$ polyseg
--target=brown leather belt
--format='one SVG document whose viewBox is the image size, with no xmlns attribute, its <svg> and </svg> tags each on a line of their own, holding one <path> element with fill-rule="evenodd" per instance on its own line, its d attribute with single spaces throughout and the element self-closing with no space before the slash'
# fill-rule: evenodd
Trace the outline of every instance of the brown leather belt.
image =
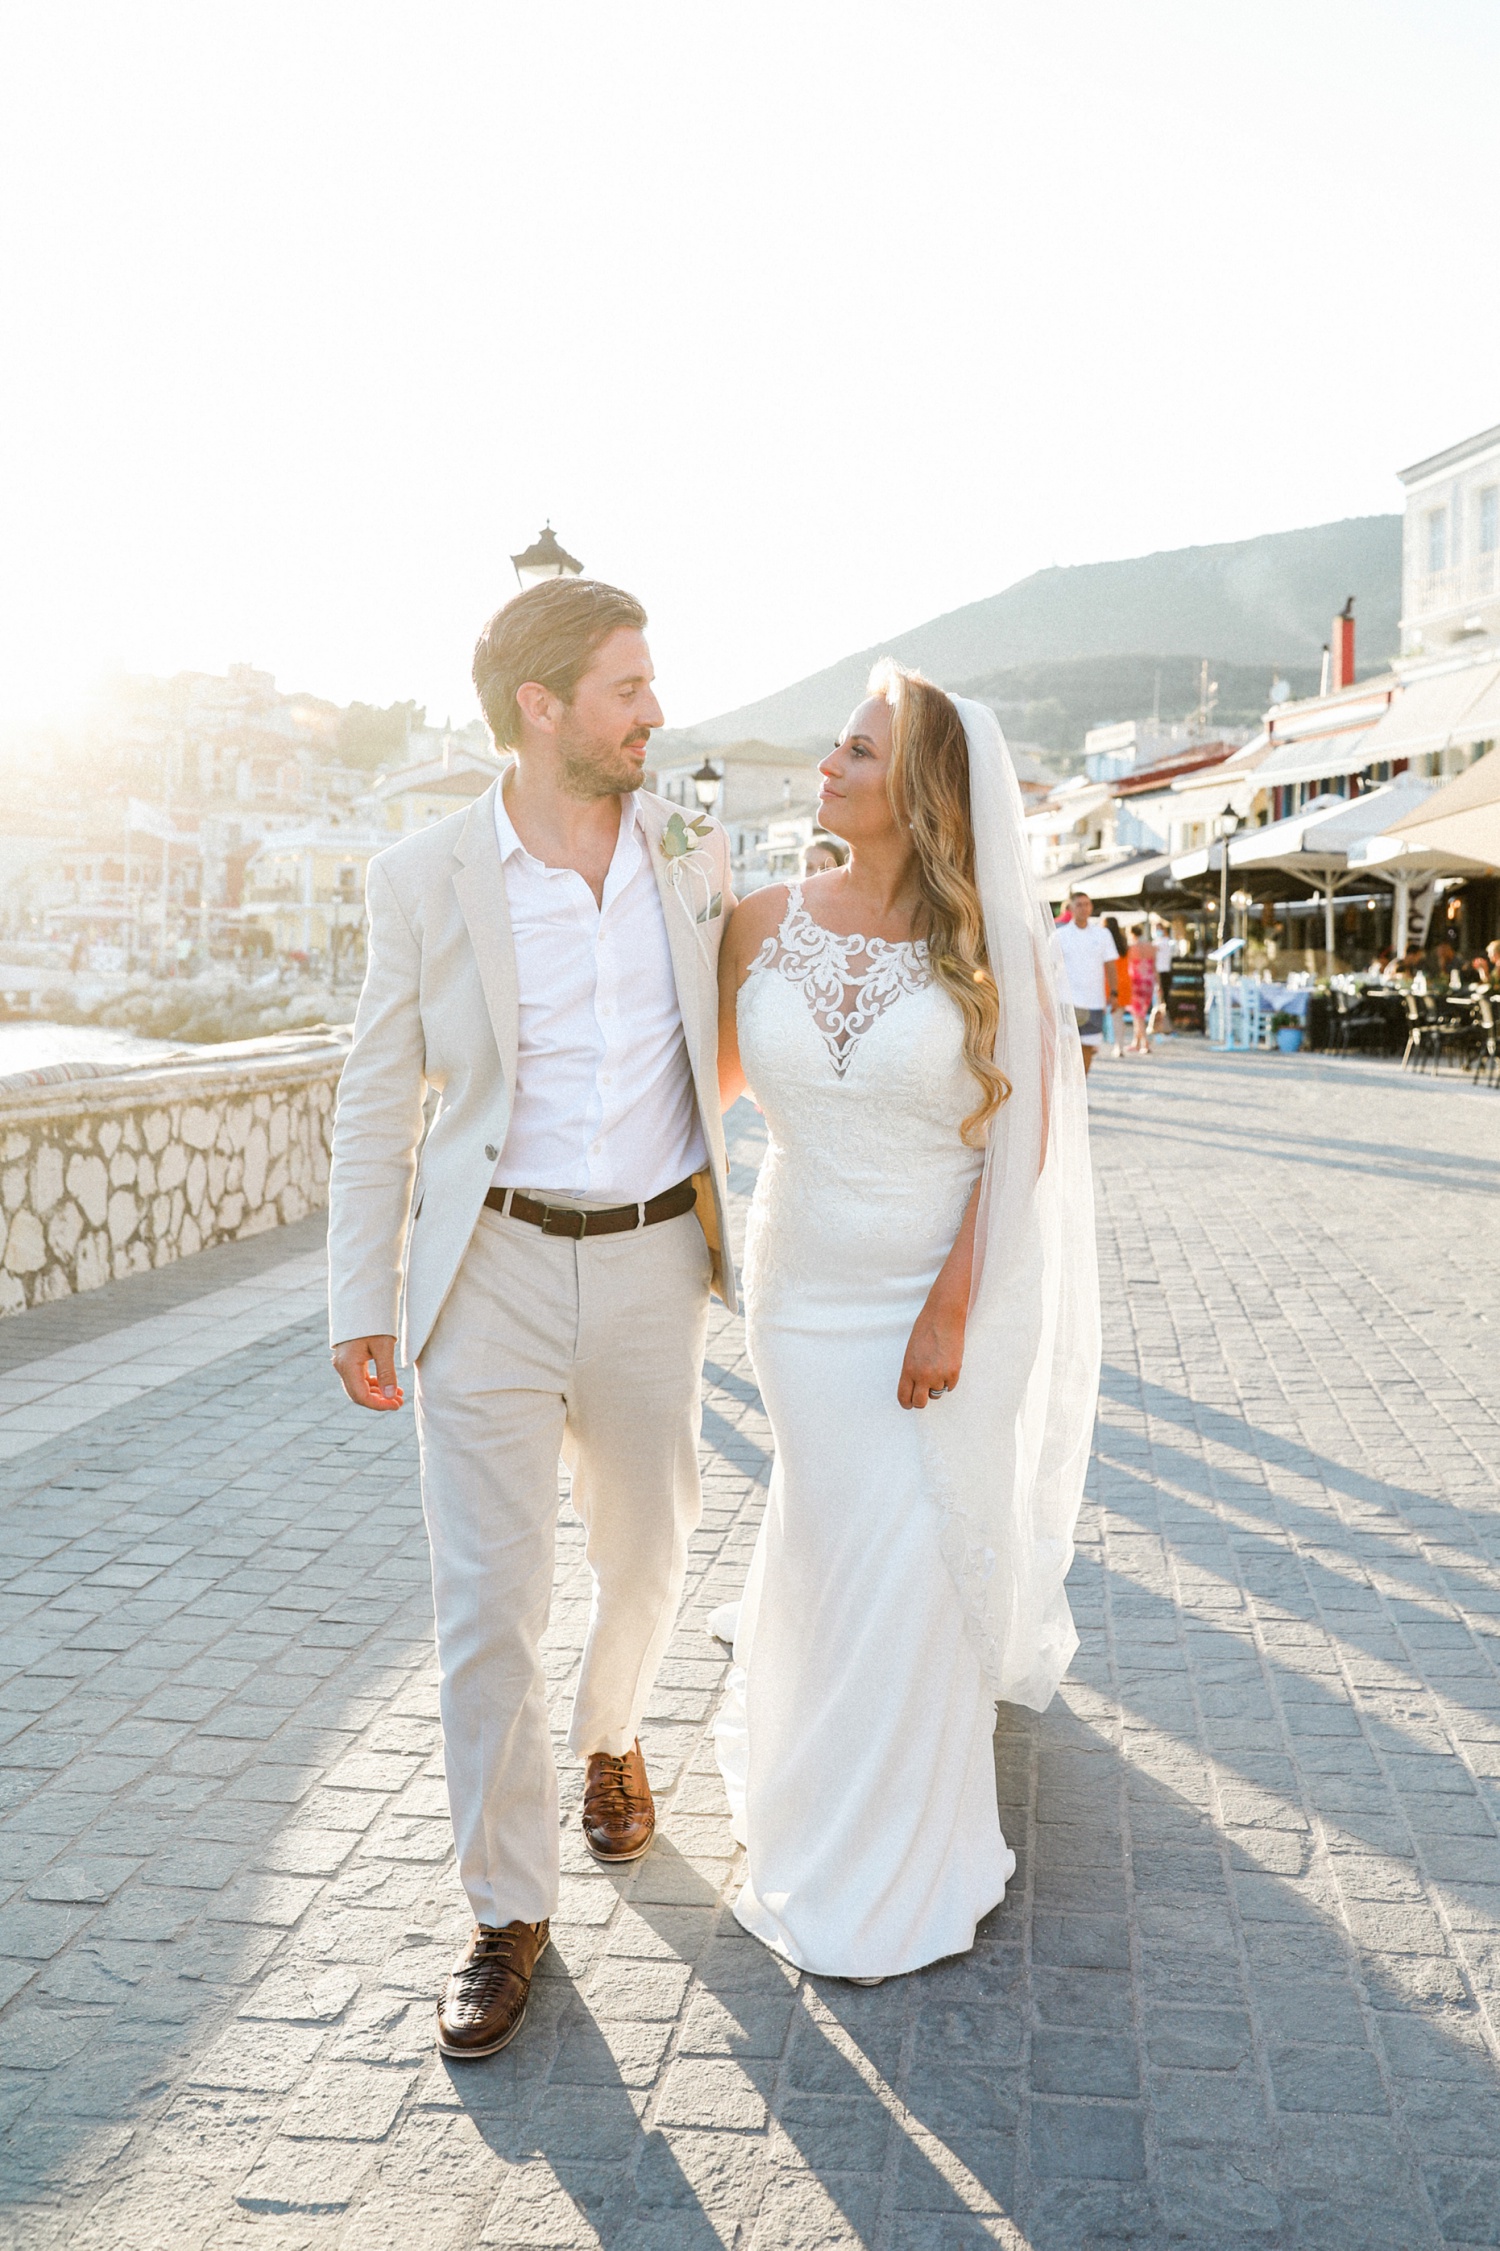
<svg viewBox="0 0 1500 2251">
<path fill-rule="evenodd" d="M 551 1205 L 528 1197 L 514 1189 L 490 1188 L 484 1200 L 487 1207 L 539 1227 L 546 1234 L 576 1239 L 630 1231 L 681 1216 L 695 1207 L 697 1190 L 691 1177 L 645 1202 L 589 1211 Z"/>
</svg>

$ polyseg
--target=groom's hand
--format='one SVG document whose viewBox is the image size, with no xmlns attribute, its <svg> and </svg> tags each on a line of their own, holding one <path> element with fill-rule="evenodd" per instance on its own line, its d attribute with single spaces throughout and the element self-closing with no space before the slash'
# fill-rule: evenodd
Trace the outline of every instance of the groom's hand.
<svg viewBox="0 0 1500 2251">
<path fill-rule="evenodd" d="M 359 1406 L 375 1410 L 397 1410 L 403 1403 L 404 1394 L 396 1381 L 395 1366 L 396 1338 L 387 1334 L 348 1340 L 335 1346 L 332 1352 L 333 1365 L 350 1399 Z"/>
</svg>

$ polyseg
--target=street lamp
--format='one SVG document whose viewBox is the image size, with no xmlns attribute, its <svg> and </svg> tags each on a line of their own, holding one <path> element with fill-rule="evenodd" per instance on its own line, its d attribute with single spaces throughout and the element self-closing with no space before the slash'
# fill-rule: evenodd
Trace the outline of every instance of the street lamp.
<svg viewBox="0 0 1500 2251">
<path fill-rule="evenodd" d="M 698 803 L 705 812 L 712 811 L 717 801 L 723 777 L 722 773 L 706 755 L 703 764 L 691 777 Z"/>
<path fill-rule="evenodd" d="M 581 576 L 584 565 L 561 548 L 549 520 L 534 543 L 520 554 L 511 557 L 519 584 L 523 589 L 549 579 Z"/>
<path fill-rule="evenodd" d="M 1228 917 L 1228 887 L 1229 843 L 1241 824 L 1240 815 L 1231 808 L 1227 808 L 1217 819 L 1216 828 L 1221 844 L 1221 899 L 1218 932 L 1218 944 L 1221 949 L 1225 945 Z"/>
</svg>

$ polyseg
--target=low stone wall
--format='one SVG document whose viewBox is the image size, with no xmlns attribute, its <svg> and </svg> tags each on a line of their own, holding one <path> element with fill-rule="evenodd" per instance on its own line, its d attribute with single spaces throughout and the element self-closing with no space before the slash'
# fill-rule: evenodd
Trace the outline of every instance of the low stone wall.
<svg viewBox="0 0 1500 2251">
<path fill-rule="evenodd" d="M 336 1086 L 348 1043 L 334 1034 L 314 1040 L 268 1041 L 203 1051 L 189 1059 L 59 1084 L 0 1088 L 0 1316 L 89 1289 L 221 1243 L 294 1221 L 326 1203 Z"/>
</svg>

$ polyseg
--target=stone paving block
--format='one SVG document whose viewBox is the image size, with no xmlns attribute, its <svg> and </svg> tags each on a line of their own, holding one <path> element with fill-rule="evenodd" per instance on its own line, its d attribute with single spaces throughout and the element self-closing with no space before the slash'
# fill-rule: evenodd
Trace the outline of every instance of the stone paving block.
<svg viewBox="0 0 1500 2251">
<path fill-rule="evenodd" d="M 1151 2068 L 1146 2075 L 1146 2090 L 1150 2101 L 1153 2132 L 1162 2146 L 1185 2147 L 1232 2143 L 1251 2152 L 1273 2144 L 1275 2132 L 1267 2115 L 1261 2076 L 1252 2060 L 1235 2067 L 1219 2071 Z"/>
<path fill-rule="evenodd" d="M 1020 2160 L 1017 2133 L 970 2128 L 941 2136 L 910 2127 L 899 2136 L 894 2191 L 895 2212 L 904 2215 L 913 2213 L 998 2215 L 1013 2199 Z"/>
<path fill-rule="evenodd" d="M 607 2225 L 623 2201 L 625 2178 L 623 2166 L 603 2162 L 565 2165 L 562 2178 L 549 2161 L 541 2160 L 508 2167 L 502 2187 L 485 2217 L 477 2241 L 485 2247 L 533 2245 L 544 2251 L 599 2241 L 596 2221 Z"/>
<path fill-rule="evenodd" d="M 207 1910 L 211 1919 L 234 1923 L 261 1924 L 276 1928 L 291 1928 L 320 1893 L 323 1886 L 313 1879 L 252 1874 L 241 1876 L 219 1896 Z"/>
<path fill-rule="evenodd" d="M 591 2019 L 566 2025 L 549 2075 L 556 2086 L 568 2085 L 651 2089 L 657 2082 L 673 2034 L 670 2024 L 601 2024 Z"/>
<path fill-rule="evenodd" d="M 368 2170 L 368 2152 L 358 2144 L 282 2140 L 273 2141 L 236 2191 L 235 2202 L 246 2213 L 313 2215 L 344 2212 L 354 2200 Z"/>
<path fill-rule="evenodd" d="M 774 2171 L 765 2182 L 749 2242 L 749 2251 L 862 2251 L 872 2240 L 879 2203 L 879 2183 L 863 2176 Z"/>
<path fill-rule="evenodd" d="M 1146 2173 L 1142 2110 L 1137 2106 L 1038 2098 L 1031 2105 L 1030 2150 L 1032 2171 L 1041 2179 L 1144 2180 Z"/>
<path fill-rule="evenodd" d="M 1423 2167 L 1426 2188 L 1444 2241 L 1484 2247 L 1500 2245 L 1500 2160 L 1431 2162 Z"/>
<path fill-rule="evenodd" d="M 35 1900 L 84 1904 L 104 1904 L 139 1869 L 140 1861 L 100 1856 L 59 1861 L 33 1877 L 26 1889 L 26 1897 Z"/>
<path fill-rule="evenodd" d="M 1157 2006 L 1146 2012 L 1146 2047 L 1151 2062 L 1157 2066 L 1219 2071 L 1236 2069 L 1251 2054 L 1252 2032 L 1249 2017 L 1241 2010 L 1204 2008 L 1169 2008 Z"/>
<path fill-rule="evenodd" d="M 281 2116 L 280 2133 L 287 2138 L 335 2141 L 380 2141 L 389 2132 L 413 2084 L 409 2072 L 353 2062 L 324 2061 L 300 2086 Z"/>
<path fill-rule="evenodd" d="M 640 2134 L 640 2112 L 644 2105 L 643 2098 L 622 2087 L 606 2089 L 567 2086 L 548 2089 L 540 2098 L 529 2120 L 528 2132 L 554 2163 L 579 2160 L 590 2163 L 605 2161 L 625 2162 L 635 2154 Z"/>
<path fill-rule="evenodd" d="M 590 2007 L 601 2020 L 616 2019 L 668 2022 L 676 2020 L 681 2010 L 692 1975 L 686 1964 L 626 1961 L 611 1964 L 607 1972 L 595 1976 L 590 1995 Z"/>
<path fill-rule="evenodd" d="M 688 2121 L 669 2122 L 646 2136 L 634 2174 L 634 2193 L 642 2207 L 698 2212 L 723 2220 L 751 2210 L 764 2158 L 760 2140 L 733 2129 L 733 2121 L 725 2120 L 716 2128 L 692 2127 Z"/>
<path fill-rule="evenodd" d="M 1136 2097 L 1141 2089 L 1135 2042 L 1123 2035 L 1038 2028 L 1032 2038 L 1030 2082 L 1037 2094 Z"/>
<path fill-rule="evenodd" d="M 62 1951 L 92 1919 L 86 1909 L 47 1905 L 12 1905 L 0 1917 L 0 1954 L 37 1962 L 49 1960 Z"/>
<path fill-rule="evenodd" d="M 242 2019 L 311 2024 L 326 2024 L 338 2019 L 361 1986 L 357 1973 L 346 1969 L 321 1970 L 311 1963 L 300 1969 L 287 1968 L 264 1980 L 237 2011 Z"/>
<path fill-rule="evenodd" d="M 1033 1956 L 1036 1961 L 1049 1967 L 1102 1970 L 1129 1968 L 1129 1930 L 1125 1917 L 1090 1914 L 1041 1914 L 1033 1921 Z"/>
<path fill-rule="evenodd" d="M 862 2066 L 890 2082 L 898 2076 L 902 2044 L 901 2027 L 887 2026 L 873 2032 L 866 2030 L 853 2039 L 843 2036 L 843 2028 L 799 2014 L 787 2052 L 783 2070 L 784 2085 L 800 2092 L 857 2095 L 869 2083 Z"/>
<path fill-rule="evenodd" d="M 307 1876 L 330 1876 L 336 1873 L 355 1846 L 356 1838 L 351 1832 L 298 1825 L 278 1832 L 254 1854 L 257 1864 L 262 1871 Z"/>
<path fill-rule="evenodd" d="M 323 2043 L 322 2030 L 286 2024 L 236 2024 L 192 2068 L 188 2083 L 195 2088 L 225 2090 L 258 2094 L 285 2093 L 302 2081 Z"/>
<path fill-rule="evenodd" d="M 732 2056 L 770 2060 L 782 2055 L 794 2005 L 789 1990 L 778 1993 L 749 1993 L 722 2000 L 709 1994 L 700 1994 L 688 2005 L 679 2040 L 679 2053 L 686 2056 Z"/>
<path fill-rule="evenodd" d="M 773 2076 L 771 2065 L 751 2059 L 681 2058 L 671 2066 L 654 2115 L 660 2128 L 692 2128 L 707 2131 L 760 2130 L 767 2117 L 766 2094 Z"/>
<path fill-rule="evenodd" d="M 1272 2045 L 1269 2060 L 1278 2107 L 1282 2112 L 1315 2111 L 1342 2115 L 1384 2113 L 1388 2107 L 1376 2060 L 1367 2047 L 1295 2047 Z"/>
<path fill-rule="evenodd" d="M 81 2051 L 98 2034 L 101 2020 L 95 2013 L 24 2005 L 8 2014 L 5 2025 L 4 2061 L 11 2070 L 47 2071 Z"/>
<path fill-rule="evenodd" d="M 802 2163 L 819 2172 L 877 2172 L 883 2164 L 892 2124 L 888 2113 L 874 2097 L 831 2098 L 823 2096 L 790 2094 L 779 2097 L 774 2109 L 771 2154 L 780 2165 Z"/>
</svg>

